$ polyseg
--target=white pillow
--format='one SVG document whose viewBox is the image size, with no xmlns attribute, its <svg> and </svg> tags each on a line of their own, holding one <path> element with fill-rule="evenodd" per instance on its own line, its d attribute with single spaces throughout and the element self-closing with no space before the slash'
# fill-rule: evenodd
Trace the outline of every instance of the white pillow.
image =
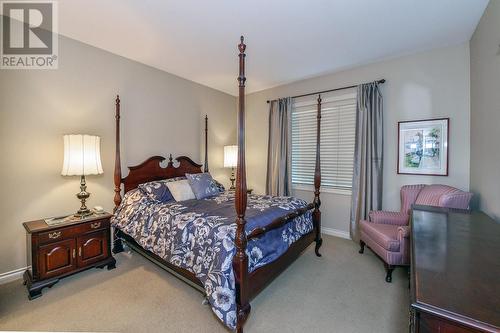
<svg viewBox="0 0 500 333">
<path fill-rule="evenodd" d="M 171 182 L 166 183 L 166 184 L 174 199 L 178 202 L 193 199 L 195 199 L 195 195 L 192 190 L 187 179 Z"/>
</svg>

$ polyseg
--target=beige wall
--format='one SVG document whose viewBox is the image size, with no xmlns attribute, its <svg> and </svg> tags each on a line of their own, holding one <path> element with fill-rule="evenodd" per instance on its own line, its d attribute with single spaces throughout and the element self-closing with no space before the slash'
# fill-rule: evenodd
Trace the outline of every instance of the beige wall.
<svg viewBox="0 0 500 333">
<path fill-rule="evenodd" d="M 247 97 L 247 161 L 249 186 L 260 192 L 265 192 L 268 107 L 265 100 L 270 99 L 323 90 L 385 78 L 387 82 L 383 85 L 385 141 L 383 205 L 385 209 L 398 210 L 400 205 L 399 190 L 403 184 L 426 183 L 443 183 L 467 190 L 469 186 L 469 128 L 470 124 L 469 71 L 469 44 L 465 44 L 444 48 L 372 64 L 333 74 L 301 81 L 251 94 Z M 397 122 L 403 120 L 414 120 L 438 117 L 450 117 L 450 150 L 449 177 L 396 175 L 397 154 Z M 338 230 L 344 233 L 348 231 L 350 196 L 326 193 L 323 196 L 323 226 Z M 296 195 L 311 200 L 312 192 L 298 191 Z M 251 72 L 247 74 L 248 80 L 252 80 Z"/>
<path fill-rule="evenodd" d="M 59 69 L 50 71 L 30 70 L 0 70 L 0 132 L 1 180 L 2 190 L 0 196 L 1 209 L 0 226 L 0 274 L 26 266 L 25 243 L 25 233 L 21 223 L 28 220 L 71 213 L 77 210 L 80 204 L 74 196 L 79 190 L 79 177 L 64 177 L 60 175 L 63 156 L 62 134 L 81 133 L 100 135 L 102 140 L 103 175 L 87 177 L 88 189 L 92 194 L 88 206 L 102 205 L 108 210 L 112 210 L 114 153 L 114 98 L 118 92 L 122 100 L 122 165 L 135 165 L 151 155 L 187 155 L 199 162 L 203 162 L 203 116 L 208 113 L 210 124 L 210 157 L 209 164 L 214 177 L 226 182 L 229 173 L 222 168 L 223 144 L 235 143 L 236 98 L 206 87 L 70 39 L 61 37 L 59 44 Z"/>
<path fill-rule="evenodd" d="M 471 71 L 471 172 L 470 180 L 471 188 L 476 194 L 480 205 L 480 209 L 485 211 L 493 217 L 500 221 L 500 150 L 498 146 L 499 142 L 500 106 L 500 0 L 491 0 L 470 42 L 471 63 L 470 67 Z"/>
</svg>

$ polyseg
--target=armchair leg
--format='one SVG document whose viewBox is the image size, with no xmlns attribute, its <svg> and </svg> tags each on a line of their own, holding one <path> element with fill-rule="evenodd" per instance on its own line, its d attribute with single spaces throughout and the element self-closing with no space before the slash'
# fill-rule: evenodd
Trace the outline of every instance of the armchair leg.
<svg viewBox="0 0 500 333">
<path fill-rule="evenodd" d="M 365 243 L 364 241 L 360 240 L 360 248 L 359 253 L 362 254 L 364 253 Z"/>
<path fill-rule="evenodd" d="M 392 281 L 392 273 L 395 267 L 386 263 L 384 263 L 384 266 L 386 270 L 386 276 L 385 280 L 387 283 L 391 283 Z"/>
</svg>

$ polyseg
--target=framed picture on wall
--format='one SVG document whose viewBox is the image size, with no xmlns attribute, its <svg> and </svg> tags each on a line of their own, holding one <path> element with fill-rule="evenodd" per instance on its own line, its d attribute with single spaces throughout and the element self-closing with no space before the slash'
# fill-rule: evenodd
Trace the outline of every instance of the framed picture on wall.
<svg viewBox="0 0 500 333">
<path fill-rule="evenodd" d="M 398 153 L 398 174 L 429 175 L 448 176 L 448 148 L 449 126 L 449 118 L 441 118 L 439 119 L 433 119 L 413 121 L 402 121 L 398 123 L 398 140 L 399 144 Z"/>
</svg>

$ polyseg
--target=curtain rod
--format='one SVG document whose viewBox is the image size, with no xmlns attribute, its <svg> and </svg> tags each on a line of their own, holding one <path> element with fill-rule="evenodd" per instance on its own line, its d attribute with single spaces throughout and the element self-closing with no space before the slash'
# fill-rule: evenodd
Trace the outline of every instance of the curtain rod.
<svg viewBox="0 0 500 333">
<path fill-rule="evenodd" d="M 319 94 L 336 91 L 341 90 L 343 90 L 357 87 L 359 85 L 353 85 L 351 86 L 346 86 L 344 87 L 327 90 L 311 93 L 293 96 L 290 98 L 297 98 L 302 97 Z M 385 78 L 380 80 L 376 81 L 377 83 L 382 84 L 386 82 Z M 274 100 L 267 100 L 267 103 L 269 103 Z"/>
</svg>

